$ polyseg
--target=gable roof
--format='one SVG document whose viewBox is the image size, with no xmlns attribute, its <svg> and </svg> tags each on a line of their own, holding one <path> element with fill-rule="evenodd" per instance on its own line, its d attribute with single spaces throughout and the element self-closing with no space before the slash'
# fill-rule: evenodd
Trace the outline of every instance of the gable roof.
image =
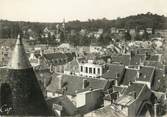
<svg viewBox="0 0 167 117">
<path fill-rule="evenodd" d="M 70 95 L 75 95 L 77 93 L 87 91 L 91 89 L 100 89 L 105 90 L 109 86 L 109 82 L 107 80 L 101 79 L 89 78 L 76 76 L 68 75 L 62 75 L 61 78 L 62 76 L 62 81 L 63 87 L 61 87 L 66 89 L 65 94 Z M 48 91 L 60 93 L 64 93 L 61 91 L 63 90 L 58 88 L 59 84 L 58 84 L 60 79 L 56 76 L 58 75 L 53 75 L 53 78 L 50 85 L 48 86 L 46 90 Z M 87 87 L 83 88 L 83 80 L 86 80 L 87 82 Z"/>
</svg>

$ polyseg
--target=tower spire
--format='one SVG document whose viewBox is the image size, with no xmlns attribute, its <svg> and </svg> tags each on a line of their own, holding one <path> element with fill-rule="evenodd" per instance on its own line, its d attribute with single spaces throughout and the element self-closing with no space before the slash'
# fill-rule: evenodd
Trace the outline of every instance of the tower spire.
<svg viewBox="0 0 167 117">
<path fill-rule="evenodd" d="M 14 50 L 12 56 L 11 61 L 9 63 L 9 69 L 24 69 L 31 68 L 31 65 L 27 57 L 24 47 L 22 40 L 22 38 L 19 34 L 18 36 Z"/>
</svg>

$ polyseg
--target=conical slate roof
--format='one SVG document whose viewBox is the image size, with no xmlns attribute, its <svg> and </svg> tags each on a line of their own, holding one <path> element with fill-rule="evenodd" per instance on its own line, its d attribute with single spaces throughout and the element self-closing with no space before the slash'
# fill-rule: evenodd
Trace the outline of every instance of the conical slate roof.
<svg viewBox="0 0 167 117">
<path fill-rule="evenodd" d="M 7 115 L 5 114 L 20 116 L 47 116 L 52 115 L 46 103 L 40 87 L 32 67 L 31 66 L 25 52 L 23 44 L 21 39 L 20 36 L 17 40 L 12 57 L 12 58 L 9 64 L 8 73 L 7 77 L 4 80 L 3 78 L 3 83 L 0 83 L 0 107 L 4 105 L 7 105 L 8 108 L 12 108 L 11 109 L 9 113 L 2 112 L 2 114 L 0 111 L 0 115 Z"/>
<path fill-rule="evenodd" d="M 9 69 L 24 69 L 31 68 L 31 65 L 26 55 L 22 41 L 21 36 L 18 36 L 18 38 L 16 42 L 16 45 L 13 52 L 12 58 L 9 64 Z"/>
</svg>

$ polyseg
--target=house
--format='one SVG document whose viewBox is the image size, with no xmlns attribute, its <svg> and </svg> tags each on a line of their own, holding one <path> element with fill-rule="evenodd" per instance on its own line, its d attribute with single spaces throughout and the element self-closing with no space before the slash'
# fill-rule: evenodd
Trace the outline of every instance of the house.
<svg viewBox="0 0 167 117">
<path fill-rule="evenodd" d="M 112 34 L 117 33 L 117 29 L 114 27 L 113 27 L 110 29 L 111 33 Z"/>
<path fill-rule="evenodd" d="M 156 68 L 155 70 L 154 77 L 152 85 L 152 90 L 159 92 L 161 92 L 165 93 L 167 88 L 167 87 L 166 83 L 167 85 L 166 75 L 165 71 L 162 69 L 160 69 Z"/>
<path fill-rule="evenodd" d="M 11 57 L 12 51 L 12 49 L 10 47 L 6 46 L 2 46 L 0 50 L 0 62 L 2 66 L 3 66 L 7 65 Z"/>
<path fill-rule="evenodd" d="M 121 54 L 123 55 L 112 56 L 111 58 L 111 62 L 114 63 L 116 62 L 122 64 L 126 66 L 129 66 L 130 62 L 130 55 L 128 54 Z"/>
<path fill-rule="evenodd" d="M 152 93 L 151 91 L 147 86 L 147 85 L 139 83 L 132 83 L 125 91 L 123 95 L 114 102 L 113 101 L 112 107 L 118 112 L 120 112 L 124 114 L 129 117 L 135 117 L 146 116 L 147 113 L 149 116 L 153 115 L 153 106 L 155 97 Z"/>
<path fill-rule="evenodd" d="M 125 90 L 128 88 L 124 86 L 118 86 L 112 85 L 112 88 L 108 89 L 105 93 L 104 102 L 104 106 L 107 106 L 112 104 L 115 100 L 123 95 Z"/>
<path fill-rule="evenodd" d="M 65 73 L 64 72 L 64 70 L 67 63 L 73 60 L 73 57 L 75 57 L 75 54 L 73 53 L 59 53 L 61 52 L 55 53 L 43 53 L 43 51 L 40 51 L 40 53 L 35 54 L 33 51 L 30 55 L 29 61 L 30 59 L 31 63 L 34 67 L 36 66 L 43 65 L 41 66 L 46 66 L 50 68 L 50 71 L 55 72 Z"/>
<path fill-rule="evenodd" d="M 144 54 L 132 54 L 131 52 L 130 57 L 130 65 L 132 66 L 136 66 L 143 65 L 146 58 L 146 55 Z"/>
<path fill-rule="evenodd" d="M 103 100 L 103 96 L 104 98 L 102 91 L 100 89 L 96 89 L 94 90 L 90 90 L 86 91 L 76 94 L 76 95 L 73 99 L 73 101 L 72 101 L 65 95 L 54 98 L 48 99 L 48 101 L 47 101 L 51 108 L 58 113 L 59 113 L 59 116 L 74 116 L 79 115 L 77 116 L 83 115 L 97 109 L 102 107 L 104 102 Z"/>
<path fill-rule="evenodd" d="M 73 103 L 71 102 L 67 96 L 63 95 L 64 96 L 61 96 L 53 98 L 47 100 L 47 102 L 49 106 L 53 111 L 54 112 L 58 114 L 58 116 L 62 116 L 60 117 L 65 116 L 73 116 L 77 114 L 77 109 Z"/>
<path fill-rule="evenodd" d="M 66 95 L 68 98 L 73 104 L 77 109 L 78 112 L 82 114 L 87 113 L 98 108 L 102 107 L 104 104 L 104 99 L 103 101 L 104 96 L 104 92 L 102 92 L 106 90 L 110 87 L 110 83 L 106 80 L 102 79 L 97 79 L 80 77 L 76 76 L 68 75 L 56 75 L 55 77 L 54 75 L 50 84 L 47 88 L 47 95 L 48 99 L 53 98 L 53 99 L 59 97 Z"/>
<path fill-rule="evenodd" d="M 153 54 L 154 50 L 150 48 L 137 48 L 137 54 L 146 54 L 146 53 L 150 55 Z"/>
<path fill-rule="evenodd" d="M 90 112 L 84 115 L 84 117 L 129 117 L 127 116 L 123 113 L 119 111 L 114 110 L 112 106 L 110 105 L 103 107 L 96 110 Z"/>
<path fill-rule="evenodd" d="M 139 29 L 139 35 L 144 35 L 145 31 L 146 30 L 141 29 L 140 31 Z"/>
<path fill-rule="evenodd" d="M 153 29 L 151 28 L 146 28 L 146 32 L 149 34 L 153 34 Z"/>
<path fill-rule="evenodd" d="M 131 34 L 132 39 L 133 41 L 136 35 L 136 30 L 134 29 L 130 29 L 129 32 L 130 36 Z"/>
<path fill-rule="evenodd" d="M 104 73 L 101 77 L 110 81 L 114 80 L 115 84 L 115 86 L 121 85 L 120 84 L 120 83 L 123 77 L 125 69 L 125 66 L 124 65 L 116 64 L 110 64 L 109 67 L 108 71 Z"/>
<path fill-rule="evenodd" d="M 162 54 L 151 54 L 153 55 L 146 54 L 146 61 L 153 62 L 162 62 Z"/>
<path fill-rule="evenodd" d="M 54 73 L 52 77 L 52 81 L 51 82 L 46 89 L 47 93 L 47 96 L 48 98 L 52 98 L 60 96 L 64 94 L 68 96 L 71 99 L 78 93 L 90 90 L 91 88 L 91 90 L 98 89 L 107 90 L 110 86 L 110 82 L 109 82 L 106 80 L 102 79 L 98 79 L 82 77 L 71 75 L 59 75 Z"/>
<path fill-rule="evenodd" d="M 94 45 L 90 45 L 90 53 L 96 53 L 101 52 L 99 51 L 103 48 L 100 46 Z"/>
<path fill-rule="evenodd" d="M 122 77 L 121 85 L 125 86 L 129 86 L 131 82 L 132 83 L 136 81 L 136 79 L 138 71 L 137 69 L 131 68 L 126 68 L 125 71 L 123 79 Z"/>
<path fill-rule="evenodd" d="M 163 69 L 164 66 L 162 62 L 154 61 L 147 61 L 147 59 L 144 63 L 145 66 L 151 66 L 159 69 Z"/>
<path fill-rule="evenodd" d="M 136 78 L 136 82 L 142 83 L 147 85 L 149 89 L 150 88 L 151 90 L 152 86 L 153 80 L 154 77 L 155 67 L 147 66 L 141 66 Z"/>
<path fill-rule="evenodd" d="M 73 57 L 73 60 L 69 62 L 65 65 L 64 72 L 64 74 L 71 75 L 78 75 L 79 77 L 79 63 L 76 57 Z"/>
<path fill-rule="evenodd" d="M 102 64 L 100 60 L 98 64 L 98 60 L 88 60 L 86 61 L 79 62 L 79 72 L 80 76 L 91 77 L 95 77 L 93 78 L 97 77 L 102 76 L 102 75 L 106 70 L 105 64 L 102 62 Z"/>
</svg>

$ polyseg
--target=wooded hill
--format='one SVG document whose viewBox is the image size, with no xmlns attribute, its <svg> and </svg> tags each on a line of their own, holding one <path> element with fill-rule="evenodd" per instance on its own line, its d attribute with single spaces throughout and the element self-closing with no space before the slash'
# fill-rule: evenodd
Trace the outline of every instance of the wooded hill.
<svg viewBox="0 0 167 117">
<path fill-rule="evenodd" d="M 78 20 L 66 22 L 66 28 L 67 34 L 72 29 L 79 31 L 82 29 L 86 29 L 89 31 L 95 31 L 99 29 L 97 28 L 102 28 L 106 31 L 110 31 L 108 30 L 112 27 L 121 28 L 133 28 L 142 29 L 146 28 L 161 29 L 167 29 L 167 17 L 163 16 L 164 15 L 153 14 L 149 12 L 145 14 L 141 14 L 130 16 L 123 18 L 118 18 L 114 20 L 109 20 L 105 18 L 101 19 L 90 19 L 87 21 L 83 22 Z M 17 34 L 22 31 L 25 30 L 25 31 L 29 29 L 33 30 L 35 34 L 41 34 L 43 30 L 45 27 L 49 27 L 49 29 L 56 29 L 56 24 L 59 24 L 57 23 L 45 23 L 33 22 L 15 21 L 0 20 L 0 38 L 16 38 Z"/>
</svg>

